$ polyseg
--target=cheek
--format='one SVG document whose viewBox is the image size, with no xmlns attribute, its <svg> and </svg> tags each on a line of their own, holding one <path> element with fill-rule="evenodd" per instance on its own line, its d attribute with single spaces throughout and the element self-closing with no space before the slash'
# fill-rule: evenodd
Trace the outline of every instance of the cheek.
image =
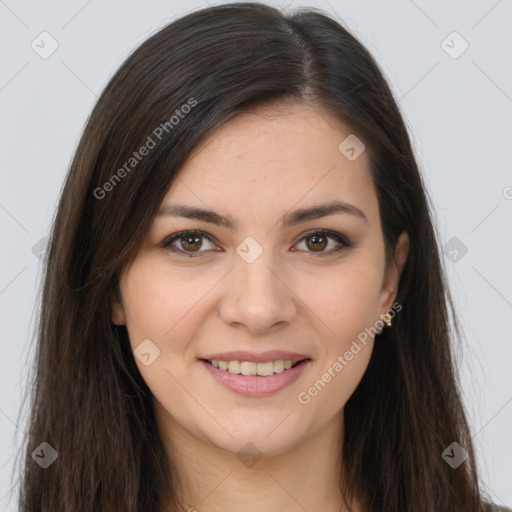
<svg viewBox="0 0 512 512">
<path fill-rule="evenodd" d="M 360 332 L 373 325 L 378 317 L 378 306 L 380 297 L 382 277 L 380 273 L 378 264 L 372 263 L 365 264 L 361 260 L 358 265 L 349 265 L 336 271 L 312 280 L 308 278 L 308 285 L 299 292 L 299 296 L 304 298 L 305 303 L 324 327 L 323 330 L 330 341 L 329 345 L 335 345 L 339 348 L 355 339 Z M 315 285 L 311 286 L 312 281 Z"/>
<path fill-rule="evenodd" d="M 127 326 L 132 343 L 136 344 L 140 337 L 150 337 L 161 342 L 172 337 L 174 346 L 180 333 L 186 325 L 190 329 L 190 319 L 201 309 L 201 302 L 212 285 L 207 278 L 203 279 L 197 279 L 185 272 L 174 271 L 170 274 L 169 269 L 161 265 L 140 263 L 137 267 L 133 267 L 126 277 L 122 291 Z"/>
<path fill-rule="evenodd" d="M 306 302 L 319 320 L 316 324 L 322 329 L 321 348 L 317 367 L 312 378 L 301 391 L 298 400 L 300 404 L 309 403 L 314 404 L 311 414 L 321 408 L 323 416 L 334 416 L 344 406 L 359 384 L 367 368 L 373 350 L 373 335 L 370 330 L 378 317 L 377 310 L 379 301 L 381 277 L 377 267 L 366 266 L 358 269 L 354 267 L 334 274 L 323 284 L 315 287 L 314 292 L 309 294 Z"/>
<path fill-rule="evenodd" d="M 171 396 L 176 403 L 182 404 L 183 399 L 180 387 L 173 376 L 187 372 L 186 348 L 198 328 L 198 322 L 194 321 L 199 313 L 201 305 L 201 301 L 211 284 L 205 283 L 205 279 L 193 279 L 184 272 L 170 272 L 168 266 L 158 264 L 140 259 L 123 278 L 120 284 L 130 345 L 134 353 L 134 360 L 144 380 L 154 395 L 160 399 Z M 151 354 L 152 362 L 147 366 L 137 355 L 139 344 L 148 339 L 153 343 L 144 345 Z M 152 354 L 158 354 L 154 359 Z"/>
</svg>

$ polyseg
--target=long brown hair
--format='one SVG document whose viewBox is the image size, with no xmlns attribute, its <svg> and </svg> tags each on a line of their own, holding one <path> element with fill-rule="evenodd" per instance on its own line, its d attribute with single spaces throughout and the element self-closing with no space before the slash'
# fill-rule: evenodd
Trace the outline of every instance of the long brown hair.
<svg viewBox="0 0 512 512">
<path fill-rule="evenodd" d="M 289 14 L 258 3 L 235 3 L 198 10 L 165 26 L 131 54 L 109 82 L 90 115 L 69 170 L 57 210 L 48 247 L 30 394 L 30 415 L 23 461 L 19 511 L 142 512 L 179 508 L 177 477 L 156 430 L 150 391 L 136 367 L 125 328 L 112 325 L 110 299 L 116 292 L 120 270 L 136 253 L 163 198 L 194 147 L 228 119 L 245 109 L 274 100 L 306 100 L 344 121 L 366 145 L 378 198 L 388 264 L 400 232 L 407 231 L 410 238 L 409 256 L 401 276 L 396 300 L 404 307 L 390 328 L 378 336 L 367 371 L 345 407 L 342 486 L 347 497 L 356 496 L 368 511 L 463 512 L 482 510 L 474 452 L 456 377 L 450 340 L 458 341 L 460 333 L 446 281 L 428 199 L 404 122 L 386 80 L 371 55 L 338 21 L 316 9 L 302 9 Z M 468 453 L 468 459 L 455 470 L 441 457 L 442 452 L 455 441 Z M 58 453 L 58 458 L 44 470 L 30 454 L 45 441 Z M 450 318 L 456 331 L 450 333 Z"/>
</svg>

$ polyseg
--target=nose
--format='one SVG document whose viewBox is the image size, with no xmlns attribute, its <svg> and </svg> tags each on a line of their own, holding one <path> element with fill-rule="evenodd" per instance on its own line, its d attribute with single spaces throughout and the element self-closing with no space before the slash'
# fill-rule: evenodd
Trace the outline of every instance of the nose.
<svg viewBox="0 0 512 512">
<path fill-rule="evenodd" d="M 253 334 L 262 334 L 275 330 L 279 324 L 282 328 L 286 324 L 290 323 L 297 314 L 299 301 L 293 291 L 293 287 L 288 275 L 272 256 L 271 250 L 264 250 L 262 254 L 250 264 L 236 254 L 233 266 L 223 283 L 224 288 L 220 308 L 220 314 L 223 321 L 231 325 L 242 325 Z"/>
</svg>

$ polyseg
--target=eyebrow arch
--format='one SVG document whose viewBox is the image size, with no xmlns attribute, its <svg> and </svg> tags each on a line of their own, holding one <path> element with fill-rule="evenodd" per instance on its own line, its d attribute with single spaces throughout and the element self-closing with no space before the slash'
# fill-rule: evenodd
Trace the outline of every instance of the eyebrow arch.
<svg viewBox="0 0 512 512">
<path fill-rule="evenodd" d="M 335 214 L 349 214 L 361 218 L 369 225 L 368 219 L 362 210 L 355 206 L 345 202 L 336 200 L 328 203 L 295 210 L 285 215 L 281 220 L 281 225 L 283 228 L 295 225 L 306 221 L 318 219 L 327 216 Z M 238 223 L 232 217 L 223 215 L 214 211 L 185 205 L 181 205 L 163 204 L 158 211 L 158 216 L 166 216 L 181 217 L 198 220 L 223 226 L 233 231 L 237 229 Z"/>
</svg>

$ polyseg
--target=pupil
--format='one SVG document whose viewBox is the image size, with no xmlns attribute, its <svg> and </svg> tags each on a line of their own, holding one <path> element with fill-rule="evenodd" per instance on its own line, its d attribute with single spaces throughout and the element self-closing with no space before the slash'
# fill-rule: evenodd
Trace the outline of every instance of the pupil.
<svg viewBox="0 0 512 512">
<path fill-rule="evenodd" d="M 186 247 L 184 246 L 189 245 L 197 245 L 198 241 L 200 241 L 200 237 L 196 236 L 190 236 L 184 239 L 186 244 L 182 244 L 185 249 Z M 191 243 L 189 242 L 193 240 L 195 240 L 196 241 Z M 192 248 L 196 248 L 198 247 L 194 247 Z"/>
<path fill-rule="evenodd" d="M 326 237 L 322 235 L 318 236 L 319 235 L 313 235 L 309 237 L 310 241 L 313 241 L 313 246 L 317 248 L 321 248 L 321 249 L 325 248 L 325 243 Z M 324 243 L 318 243 L 318 239 L 323 239 L 324 241 Z"/>
</svg>

